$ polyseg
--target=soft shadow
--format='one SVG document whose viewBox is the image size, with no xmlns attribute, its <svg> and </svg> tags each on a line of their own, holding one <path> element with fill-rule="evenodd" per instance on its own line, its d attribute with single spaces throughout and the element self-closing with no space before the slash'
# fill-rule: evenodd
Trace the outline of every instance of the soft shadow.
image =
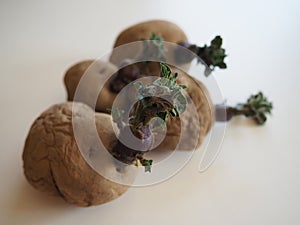
<svg viewBox="0 0 300 225">
<path fill-rule="evenodd" d="M 257 125 L 254 121 L 253 119 L 244 117 L 245 116 L 235 116 L 237 117 L 233 117 L 229 123 L 230 125 L 235 126 L 252 127 L 257 127 Z"/>
<path fill-rule="evenodd" d="M 20 183 L 15 188 L 15 190 L 11 190 L 11 199 L 8 199 L 6 210 L 7 210 L 5 224 L 15 225 L 20 224 L 27 224 L 36 225 L 41 224 L 45 221 L 51 221 L 51 219 L 60 217 L 80 209 L 74 206 L 68 204 L 62 199 L 58 197 L 51 196 L 47 196 L 45 193 L 41 193 L 32 188 L 24 179 L 20 179 Z"/>
</svg>

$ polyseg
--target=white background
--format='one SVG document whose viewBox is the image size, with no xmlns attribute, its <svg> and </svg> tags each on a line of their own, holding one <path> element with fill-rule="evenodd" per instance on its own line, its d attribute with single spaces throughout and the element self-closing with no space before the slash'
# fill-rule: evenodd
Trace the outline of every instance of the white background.
<svg viewBox="0 0 300 225">
<path fill-rule="evenodd" d="M 0 176 L 1 180 L 0 195 L 0 225 L 89 224 L 145 224 L 180 224 L 233 225 L 250 224 L 273 225 L 300 224 L 300 165 L 299 131 L 300 113 L 299 99 L 300 95 L 300 14 L 300 2 L 290 0 L 212 1 L 115 1 L 29 1 L 1 0 L 0 5 L 0 101 L 1 105 L 0 118 Z M 34 190 L 26 181 L 23 175 L 21 155 L 25 138 L 32 122 L 41 112 L 53 104 L 65 101 L 66 95 L 62 80 L 67 68 L 78 61 L 98 57 L 110 50 L 118 33 L 129 25 L 149 19 L 169 19 L 183 28 L 191 41 L 201 44 L 208 43 L 215 35 L 220 34 L 224 40 L 224 45 L 229 56 L 226 60 L 229 69 L 215 71 L 214 75 L 218 81 L 225 96 L 231 104 L 244 100 L 252 93 L 262 90 L 274 103 L 273 115 L 265 126 L 258 127 L 241 118 L 234 120 L 228 125 L 221 153 L 211 168 L 203 174 L 197 171 L 199 161 L 198 152 L 180 173 L 168 181 L 158 185 L 145 188 L 132 188 L 117 200 L 101 206 L 86 208 L 78 208 L 66 204 L 60 199 L 46 196 Z"/>
</svg>

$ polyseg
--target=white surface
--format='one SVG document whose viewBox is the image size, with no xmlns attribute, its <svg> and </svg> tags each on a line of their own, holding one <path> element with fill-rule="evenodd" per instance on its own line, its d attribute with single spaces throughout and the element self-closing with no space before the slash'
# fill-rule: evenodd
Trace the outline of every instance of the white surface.
<svg viewBox="0 0 300 225">
<path fill-rule="evenodd" d="M 6 1 L 0 2 L 0 99 L 1 105 L 0 130 L 1 144 L 0 161 L 1 165 L 0 176 L 1 180 L 0 197 L 0 224 L 6 225 L 87 224 L 173 224 L 194 224 L 227 225 L 256 224 L 267 225 L 300 224 L 300 186 L 299 116 L 300 52 L 299 43 L 300 37 L 300 2 L 296 0 L 274 1 L 176 1 L 47 1 Z M 274 103 L 274 115 L 264 127 L 256 127 L 242 119 L 232 121 L 228 126 L 221 153 L 211 168 L 204 173 L 197 173 L 199 158 L 197 153 L 188 165 L 176 176 L 164 183 L 146 188 L 132 188 L 120 198 L 105 205 L 89 208 L 77 208 L 66 204 L 60 199 L 45 196 L 31 188 L 23 176 L 21 156 L 24 141 L 30 126 L 34 119 L 44 110 L 51 105 L 65 100 L 65 91 L 62 81 L 65 70 L 71 65 L 80 60 L 97 57 L 110 49 L 118 33 L 126 27 L 140 21 L 157 18 L 169 19 L 179 24 L 187 33 L 191 41 L 200 43 L 209 42 L 216 34 L 221 34 L 224 39 L 224 45 L 229 55 L 227 59 L 228 69 L 224 71 L 217 70 L 214 74 L 230 104 L 242 101 L 252 93 L 262 90 Z"/>
</svg>

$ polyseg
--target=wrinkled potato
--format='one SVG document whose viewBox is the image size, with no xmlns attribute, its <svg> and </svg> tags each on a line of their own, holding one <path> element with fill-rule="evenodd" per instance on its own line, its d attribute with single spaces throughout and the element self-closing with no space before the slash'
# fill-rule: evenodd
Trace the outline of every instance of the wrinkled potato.
<svg viewBox="0 0 300 225">
<path fill-rule="evenodd" d="M 96 113 L 89 107 L 82 103 L 68 102 L 52 106 L 38 117 L 32 125 L 26 140 L 23 153 L 24 171 L 26 177 L 30 184 L 36 189 L 49 194 L 62 197 L 66 202 L 80 206 L 88 206 L 102 204 L 110 201 L 122 195 L 128 188 L 128 186 L 116 183 L 105 178 L 94 171 L 88 164 L 79 149 L 77 140 L 75 140 L 72 121 L 72 109 L 81 126 L 80 134 L 83 138 L 83 146 L 86 146 L 85 158 L 95 154 L 95 142 L 92 138 L 90 126 L 91 119 L 95 114 L 96 127 L 103 144 L 106 149 L 110 149 L 116 144 L 117 140 L 112 127 L 110 114 Z M 112 162 L 107 161 L 104 166 L 105 170 L 112 176 L 120 177 L 129 175 L 119 173 Z M 130 177 L 125 177 L 129 182 L 133 182 L 134 176 Z"/>
</svg>

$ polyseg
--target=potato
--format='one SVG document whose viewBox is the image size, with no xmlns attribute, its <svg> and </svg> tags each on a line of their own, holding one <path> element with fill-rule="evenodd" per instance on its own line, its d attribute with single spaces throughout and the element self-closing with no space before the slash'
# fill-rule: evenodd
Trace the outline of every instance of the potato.
<svg viewBox="0 0 300 225">
<path fill-rule="evenodd" d="M 200 146 L 205 136 L 209 131 L 214 121 L 214 107 L 212 103 L 208 92 L 202 83 L 198 81 L 184 72 L 173 67 L 171 71 L 179 73 L 178 82 L 187 86 L 186 92 L 188 93 L 196 108 L 198 119 L 189 111 L 185 112 L 181 117 L 182 122 L 182 127 L 179 119 L 173 119 L 168 122 L 168 127 L 167 136 L 165 139 L 156 149 L 175 149 L 181 133 L 190 135 L 185 135 L 180 146 L 181 149 L 193 149 Z M 105 86 L 103 90 L 98 97 L 96 108 L 97 111 L 106 112 L 106 108 L 112 108 L 112 105 L 116 96 L 116 93 L 110 91 L 109 84 L 113 79 L 112 77 Z M 76 65 L 67 72 L 66 76 L 76 76 L 80 79 L 84 72 L 82 69 L 88 63 L 83 62 Z M 73 89 L 71 92 L 79 85 L 74 82 L 71 86 L 68 82 L 69 79 L 67 79 L 66 86 Z M 97 87 L 92 85 L 86 88 L 86 92 L 94 91 L 92 89 Z M 125 97 L 124 104 L 128 101 Z M 200 123 L 200 127 L 196 125 Z M 105 101 L 105 104 L 100 104 Z M 95 83 L 92 81 L 89 83 Z M 69 100 L 73 100 L 70 97 Z"/>
<path fill-rule="evenodd" d="M 92 157 L 96 150 L 94 138 L 92 139 L 90 122 L 95 114 L 93 110 L 85 104 L 68 102 L 52 106 L 41 114 L 34 122 L 30 130 L 26 140 L 23 153 L 24 171 L 26 178 L 33 187 L 43 192 L 62 197 L 66 202 L 80 206 L 88 206 L 102 204 L 110 201 L 122 195 L 128 188 L 128 186 L 111 181 L 95 172 L 89 165 L 84 158 L 78 147 L 78 139 L 75 140 L 72 119 L 72 109 L 80 124 L 80 134 L 83 138 L 83 146 L 87 147 L 84 150 L 85 157 Z M 95 117 L 97 130 L 105 148 L 110 149 L 116 144 L 117 139 L 112 128 L 111 119 L 110 115 L 97 112 Z M 104 166 L 106 171 L 112 176 L 125 178 L 127 183 L 133 182 L 134 176 L 118 172 L 112 161 L 105 161 Z"/>
<path fill-rule="evenodd" d="M 88 68 L 94 61 L 95 60 L 86 60 L 75 64 L 75 65 L 69 68 L 64 77 L 64 81 L 66 88 L 68 96 L 68 98 L 67 96 L 68 101 L 73 101 L 77 85 L 85 72 Z"/>
<path fill-rule="evenodd" d="M 187 86 L 186 92 L 194 104 L 194 110 L 192 107 L 188 106 L 186 111 L 178 118 L 173 118 L 168 120 L 167 125 L 167 134 L 165 138 L 162 142 L 156 149 L 162 149 L 173 150 L 177 147 L 178 149 L 185 150 L 191 150 L 199 148 L 205 137 L 210 130 L 214 122 L 214 107 L 207 90 L 203 84 L 199 81 L 180 70 L 173 68 L 172 69 L 173 72 L 177 72 L 180 74 L 177 80 L 178 84 L 183 84 Z"/>
<path fill-rule="evenodd" d="M 119 46 L 125 44 L 136 41 L 139 41 L 143 39 L 149 39 L 151 33 L 155 33 L 156 35 L 160 35 L 163 37 L 164 41 L 176 43 L 184 41 L 187 41 L 187 37 L 183 30 L 175 24 L 171 22 L 162 20 L 152 20 L 150 21 L 143 22 L 132 26 L 122 31 L 117 38 L 114 45 L 114 48 Z"/>
<path fill-rule="evenodd" d="M 98 88 L 99 88 L 101 80 L 98 77 L 103 76 L 109 75 L 114 73 L 117 69 L 114 65 L 97 60 L 98 61 L 91 60 L 87 60 L 78 63 L 69 68 L 66 73 L 64 77 L 64 82 L 66 87 L 67 93 L 67 101 L 73 101 L 74 99 L 76 90 L 81 79 L 90 66 L 89 74 L 89 78 L 85 80 L 81 85 L 82 89 L 80 97 L 78 94 L 76 101 L 85 102 L 83 103 L 87 104 L 92 107 L 95 107 L 95 110 L 101 112 L 105 112 L 112 107 L 113 102 L 116 96 L 116 93 L 111 92 L 109 86 L 109 82 L 106 82 L 102 90 L 99 92 Z M 112 76 L 111 80 L 112 79 L 116 76 Z M 94 96 L 99 96 L 95 99 Z M 94 100 L 97 100 L 95 105 Z M 92 63 L 94 63 L 92 67 Z"/>
<path fill-rule="evenodd" d="M 151 34 L 160 35 L 164 41 L 173 43 L 177 43 L 187 41 L 187 37 L 183 30 L 175 24 L 171 22 L 163 20 L 151 20 L 134 25 L 122 31 L 118 36 L 113 47 L 114 47 L 110 60 L 112 63 L 118 66 L 121 64 L 124 59 L 137 59 L 143 52 L 144 47 L 142 43 L 137 43 L 133 45 L 124 45 L 129 43 L 144 40 L 142 39 L 148 40 Z M 176 62 L 174 58 L 174 54 L 175 46 L 167 46 L 164 44 L 166 49 L 165 54 L 167 61 L 171 63 Z M 187 64 L 181 66 L 188 69 L 189 63 L 185 63 Z M 155 66 L 158 68 L 154 73 L 159 73 L 159 66 Z M 121 49 L 115 48 L 120 46 Z M 144 64 L 139 64 L 142 66 Z"/>
</svg>

